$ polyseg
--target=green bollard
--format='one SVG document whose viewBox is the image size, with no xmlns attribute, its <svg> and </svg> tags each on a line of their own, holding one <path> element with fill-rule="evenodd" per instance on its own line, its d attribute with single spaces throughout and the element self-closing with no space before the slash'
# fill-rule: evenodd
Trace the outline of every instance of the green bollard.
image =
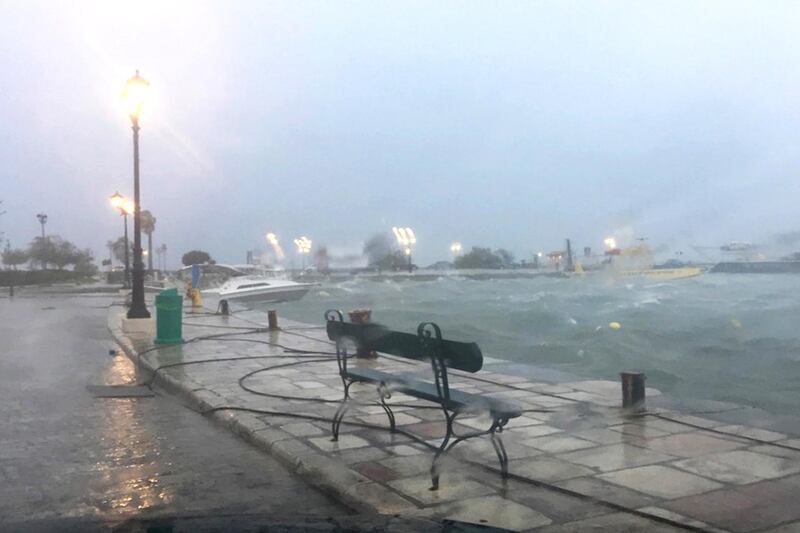
<svg viewBox="0 0 800 533">
<path fill-rule="evenodd" d="M 155 296 L 156 320 L 156 333 L 155 344 L 175 344 L 183 342 L 182 335 L 182 315 L 183 317 L 182 304 L 183 298 L 178 292 L 176 288 L 163 290 Z"/>
</svg>

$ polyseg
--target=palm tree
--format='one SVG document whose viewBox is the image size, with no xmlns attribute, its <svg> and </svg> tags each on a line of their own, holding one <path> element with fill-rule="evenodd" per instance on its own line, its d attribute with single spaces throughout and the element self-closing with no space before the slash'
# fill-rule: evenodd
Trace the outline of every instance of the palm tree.
<svg viewBox="0 0 800 533">
<path fill-rule="evenodd" d="M 141 231 L 147 235 L 148 239 L 148 273 L 152 274 L 153 268 L 152 232 L 154 232 L 155 228 L 156 219 L 149 210 L 143 210 L 141 213 Z"/>
</svg>

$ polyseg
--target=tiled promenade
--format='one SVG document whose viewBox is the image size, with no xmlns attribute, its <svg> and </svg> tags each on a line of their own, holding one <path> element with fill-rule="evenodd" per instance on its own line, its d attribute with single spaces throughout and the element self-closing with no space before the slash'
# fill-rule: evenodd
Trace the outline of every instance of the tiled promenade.
<svg viewBox="0 0 800 533">
<path fill-rule="evenodd" d="M 375 402 L 374 386 L 354 386 L 351 390 L 361 403 L 346 416 L 339 442 L 330 441 L 330 420 L 342 396 L 342 386 L 324 329 L 281 319 L 282 331 L 254 333 L 229 328 L 266 327 L 266 313 L 248 312 L 229 317 L 203 315 L 185 316 L 184 339 L 223 333 L 234 335 L 151 350 L 151 339 L 125 337 L 119 328 L 120 315 L 117 309 L 109 316 L 109 328 L 127 352 L 147 370 L 182 363 L 156 371 L 159 383 L 182 395 L 201 410 L 217 409 L 209 414 L 357 509 L 410 516 L 451 518 L 515 530 L 558 531 L 800 531 L 800 438 L 662 410 L 645 416 L 628 416 L 619 408 L 620 384 L 598 380 L 551 384 L 493 372 L 489 363 L 478 374 L 451 373 L 451 388 L 507 398 L 527 409 L 523 417 L 511 421 L 503 433 L 512 478 L 504 482 L 496 471 L 497 459 L 488 437 L 460 443 L 443 463 L 440 491 L 429 491 L 432 449 L 445 434 L 441 410 L 398 393 L 392 396 L 398 427 L 418 438 L 346 424 L 350 421 L 387 427 L 387 417 Z M 357 363 L 412 374 L 421 379 L 430 379 L 430 366 L 382 356 L 375 360 L 353 360 Z M 457 418 L 457 431 L 488 427 L 478 413 Z M 252 372 L 241 384 L 272 396 L 256 395 L 241 388 L 239 379 Z M 184 364 L 196 360 L 237 358 L 237 360 Z M 257 409 L 266 413 L 220 408 Z"/>
</svg>

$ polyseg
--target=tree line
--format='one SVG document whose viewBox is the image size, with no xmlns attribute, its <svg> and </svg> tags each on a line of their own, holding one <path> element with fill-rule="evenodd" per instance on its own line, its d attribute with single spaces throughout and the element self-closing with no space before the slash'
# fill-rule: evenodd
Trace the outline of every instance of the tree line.
<svg viewBox="0 0 800 533">
<path fill-rule="evenodd" d="M 36 237 L 26 249 L 16 248 L 6 248 L 2 253 L 3 264 L 12 269 L 16 270 L 18 266 L 28 263 L 39 265 L 44 269 L 54 267 L 58 270 L 63 270 L 70 265 L 75 272 L 91 275 L 96 273 L 98 269 L 94 262 L 93 252 L 89 248 L 80 249 L 73 243 L 56 235 L 42 237 Z"/>
</svg>

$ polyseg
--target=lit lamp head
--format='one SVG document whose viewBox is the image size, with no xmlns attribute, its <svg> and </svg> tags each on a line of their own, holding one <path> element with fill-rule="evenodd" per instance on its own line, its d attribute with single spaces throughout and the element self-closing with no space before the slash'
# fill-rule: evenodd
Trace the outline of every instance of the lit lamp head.
<svg viewBox="0 0 800 533">
<path fill-rule="evenodd" d="M 117 190 L 110 198 L 110 203 L 113 208 L 118 209 L 122 208 L 124 202 L 124 198 Z"/>
<path fill-rule="evenodd" d="M 450 251 L 455 254 L 461 253 L 462 249 L 462 244 L 459 242 L 453 242 L 450 247 Z"/>
<path fill-rule="evenodd" d="M 125 200 L 122 204 L 121 208 L 124 213 L 129 215 L 133 213 L 135 209 L 135 205 L 133 201 L 131 200 Z"/>
<path fill-rule="evenodd" d="M 135 75 L 129 79 L 126 83 L 121 96 L 123 106 L 128 113 L 133 123 L 138 125 L 138 120 L 144 105 L 146 101 L 149 88 L 149 82 L 140 76 L 137 68 Z"/>
</svg>

